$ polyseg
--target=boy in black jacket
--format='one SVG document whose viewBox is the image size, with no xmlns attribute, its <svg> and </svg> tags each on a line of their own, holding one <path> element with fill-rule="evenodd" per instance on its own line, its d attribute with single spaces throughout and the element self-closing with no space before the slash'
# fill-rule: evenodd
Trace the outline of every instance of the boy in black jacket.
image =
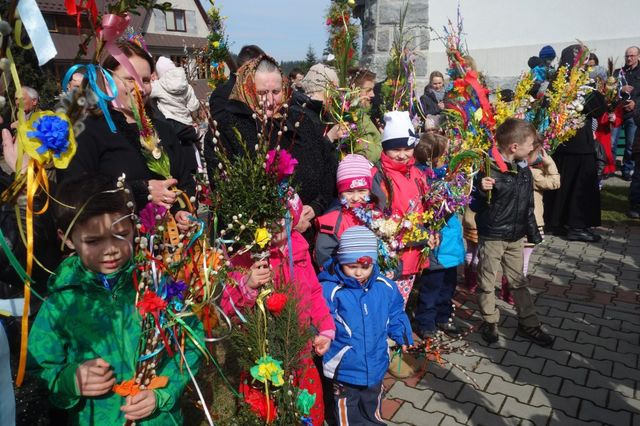
<svg viewBox="0 0 640 426">
<path fill-rule="evenodd" d="M 498 271 L 502 270 L 508 281 L 519 319 L 518 334 L 542 346 L 550 346 L 553 342 L 553 338 L 541 329 L 531 295 L 527 287 L 527 280 L 523 273 L 523 247 L 526 236 L 528 242 L 536 244 L 542 240 L 535 220 L 532 175 L 527 165 L 526 159 L 533 148 L 533 144 L 536 137 L 536 129 L 532 124 L 520 119 L 509 118 L 496 130 L 496 144 L 489 153 L 492 158 L 490 171 L 477 174 L 472 207 L 476 214 L 476 221 L 479 238 L 479 252 L 478 282 L 480 289 L 478 301 L 484 321 L 480 329 L 483 337 L 488 343 L 498 342 L 498 330 L 499 312 L 496 307 L 494 290 Z"/>
</svg>

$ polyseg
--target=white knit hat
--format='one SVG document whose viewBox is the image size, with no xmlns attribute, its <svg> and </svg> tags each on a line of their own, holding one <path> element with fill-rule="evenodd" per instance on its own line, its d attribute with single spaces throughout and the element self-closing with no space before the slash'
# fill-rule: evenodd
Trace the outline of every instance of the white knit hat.
<svg viewBox="0 0 640 426">
<path fill-rule="evenodd" d="M 384 150 L 403 148 L 414 148 L 418 141 L 418 138 L 413 124 L 407 111 L 393 111 L 385 113 L 384 117 L 385 125 L 382 135 L 382 146 Z"/>
<path fill-rule="evenodd" d="M 170 59 L 164 56 L 160 56 L 162 57 L 159 57 L 156 63 L 156 73 L 158 77 L 159 78 L 163 78 L 162 77 L 165 73 L 171 69 L 176 68 L 174 62 Z"/>
</svg>

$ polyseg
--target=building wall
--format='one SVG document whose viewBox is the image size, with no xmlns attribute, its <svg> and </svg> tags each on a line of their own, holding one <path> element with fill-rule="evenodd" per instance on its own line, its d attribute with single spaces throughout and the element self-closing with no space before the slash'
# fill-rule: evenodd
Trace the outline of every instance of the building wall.
<svg viewBox="0 0 640 426">
<path fill-rule="evenodd" d="M 165 14 L 161 11 L 154 9 L 147 28 L 147 33 L 152 33 L 179 36 L 181 35 L 191 37 L 207 37 L 209 33 L 206 23 L 199 11 L 195 3 L 196 0 L 171 0 L 173 8 L 178 9 L 185 10 L 186 28 L 187 32 L 175 31 L 166 31 L 166 25 Z"/>
</svg>

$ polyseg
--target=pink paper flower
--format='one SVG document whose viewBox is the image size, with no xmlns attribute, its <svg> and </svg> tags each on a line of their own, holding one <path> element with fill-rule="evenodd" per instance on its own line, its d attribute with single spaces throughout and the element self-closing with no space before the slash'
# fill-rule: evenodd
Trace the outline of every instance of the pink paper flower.
<svg viewBox="0 0 640 426">
<path fill-rule="evenodd" d="M 293 158 L 289 152 L 285 150 L 270 150 L 267 155 L 266 168 L 267 171 L 272 173 L 277 171 L 277 180 L 279 182 L 285 178 L 292 175 L 298 162 L 295 158 Z M 277 157 L 277 167 L 274 163 Z"/>
<path fill-rule="evenodd" d="M 166 214 L 167 210 L 164 206 L 159 205 L 149 202 L 144 208 L 140 210 L 139 215 L 140 221 L 144 228 L 144 232 L 152 232 L 155 227 L 156 223 L 156 217 L 159 216 L 162 218 Z"/>
</svg>

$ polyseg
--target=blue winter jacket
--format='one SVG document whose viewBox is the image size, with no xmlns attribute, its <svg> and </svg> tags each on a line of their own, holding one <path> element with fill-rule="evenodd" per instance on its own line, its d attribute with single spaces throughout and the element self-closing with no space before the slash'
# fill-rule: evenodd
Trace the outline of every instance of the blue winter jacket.
<svg viewBox="0 0 640 426">
<path fill-rule="evenodd" d="M 444 268 L 449 268 L 457 266 L 464 262 L 465 250 L 464 246 L 462 224 L 457 214 L 453 214 L 449 219 L 444 227 L 440 230 L 440 245 L 431 252 L 437 261 L 437 265 Z M 431 260 L 429 269 L 436 269 L 438 266 Z"/>
<path fill-rule="evenodd" d="M 336 336 L 329 349 L 323 358 L 323 370 L 326 377 L 350 384 L 362 386 L 374 386 L 382 381 L 389 365 L 388 336 L 399 344 L 413 345 L 411 326 L 405 313 L 402 296 L 394 282 L 380 274 L 378 266 L 374 264 L 374 269 L 368 281 L 362 285 L 355 279 L 345 275 L 336 260 L 331 259 L 324 264 L 324 269 L 318 277 L 323 287 L 323 293 L 336 326 Z"/>
</svg>

